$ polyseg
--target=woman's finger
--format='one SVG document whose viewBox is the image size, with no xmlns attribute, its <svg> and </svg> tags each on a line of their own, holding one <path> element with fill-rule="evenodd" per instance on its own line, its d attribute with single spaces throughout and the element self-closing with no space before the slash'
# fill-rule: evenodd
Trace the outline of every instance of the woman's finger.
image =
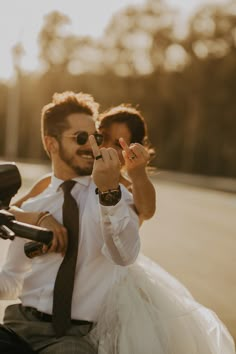
<svg viewBox="0 0 236 354">
<path fill-rule="evenodd" d="M 130 149 L 136 157 L 143 157 L 143 155 L 139 147 L 135 144 L 131 146 Z"/>
<path fill-rule="evenodd" d="M 131 159 L 135 157 L 134 154 L 134 153 L 130 148 L 122 137 L 120 139 L 119 137 L 119 142 L 121 146 L 123 149 L 123 151 L 125 151 L 128 158 L 132 158 Z"/>
<path fill-rule="evenodd" d="M 147 162 L 148 161 L 150 157 L 148 152 L 143 145 L 137 143 L 130 145 L 130 150 L 132 150 L 134 154 L 135 156 L 136 154 L 136 157 L 144 159 Z"/>
<path fill-rule="evenodd" d="M 119 138 L 119 142 L 123 150 L 127 152 L 125 153 L 129 153 L 129 147 L 123 138 L 121 138 L 123 137 Z"/>
</svg>

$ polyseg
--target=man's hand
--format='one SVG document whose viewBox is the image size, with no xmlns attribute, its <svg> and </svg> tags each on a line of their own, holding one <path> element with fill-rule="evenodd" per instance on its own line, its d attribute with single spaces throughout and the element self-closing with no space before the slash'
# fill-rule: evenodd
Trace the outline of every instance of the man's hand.
<svg viewBox="0 0 236 354">
<path fill-rule="evenodd" d="M 134 143 L 129 146 L 127 144 L 122 137 L 121 139 L 120 137 L 119 142 L 123 150 L 122 152 L 125 163 L 125 167 L 129 176 L 132 179 L 139 176 L 139 174 L 145 172 L 145 169 L 150 158 L 149 154 L 143 145 L 142 145 L 138 143 Z"/>
<path fill-rule="evenodd" d="M 111 148 L 101 148 L 100 150 L 93 135 L 90 135 L 89 139 L 92 149 L 94 157 L 95 157 L 93 170 L 92 175 L 94 181 L 98 188 L 101 192 L 106 191 L 110 189 L 115 189 L 119 186 L 120 170 L 121 164 L 117 153 L 115 149 Z"/>
<path fill-rule="evenodd" d="M 68 242 L 68 236 L 66 228 L 57 221 L 52 215 L 48 215 L 45 219 L 44 218 L 40 224 L 40 227 L 43 227 L 53 231 L 53 239 L 51 244 L 48 248 L 45 244 L 43 247 L 43 252 L 46 253 L 52 252 L 61 253 L 63 257 L 64 256 L 67 248 Z"/>
</svg>

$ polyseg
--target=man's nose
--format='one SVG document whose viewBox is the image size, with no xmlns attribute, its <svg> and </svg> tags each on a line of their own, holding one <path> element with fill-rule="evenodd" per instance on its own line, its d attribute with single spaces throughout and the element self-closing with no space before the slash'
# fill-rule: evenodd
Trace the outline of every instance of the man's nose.
<svg viewBox="0 0 236 354">
<path fill-rule="evenodd" d="M 90 150 L 92 151 L 92 149 L 91 145 L 89 141 L 89 139 L 88 139 L 85 144 L 79 146 L 83 149 Z"/>
</svg>

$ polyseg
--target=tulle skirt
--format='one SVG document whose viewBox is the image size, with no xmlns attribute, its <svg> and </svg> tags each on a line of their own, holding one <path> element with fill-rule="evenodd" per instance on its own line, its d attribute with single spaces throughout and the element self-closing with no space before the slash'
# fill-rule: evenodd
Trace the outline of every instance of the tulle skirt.
<svg viewBox="0 0 236 354">
<path fill-rule="evenodd" d="M 147 258 L 141 255 L 134 265 L 127 267 L 119 267 L 117 271 L 116 280 L 108 295 L 105 303 L 100 312 L 97 328 L 97 336 L 99 343 L 99 354 L 235 354 L 235 348 L 233 339 L 224 325 L 213 311 L 196 302 L 188 290 L 178 281 L 158 265 Z"/>
</svg>

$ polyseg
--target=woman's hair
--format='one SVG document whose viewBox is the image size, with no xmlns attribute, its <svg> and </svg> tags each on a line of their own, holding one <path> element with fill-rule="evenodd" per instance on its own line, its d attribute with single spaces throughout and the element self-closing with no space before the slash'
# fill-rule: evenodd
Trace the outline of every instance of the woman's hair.
<svg viewBox="0 0 236 354">
<path fill-rule="evenodd" d="M 107 110 L 99 115 L 98 124 L 98 128 L 101 133 L 105 130 L 110 128 L 113 123 L 125 123 L 129 130 L 131 135 L 131 139 L 130 143 L 138 143 L 143 145 L 147 149 L 149 153 L 151 158 L 153 158 L 155 153 L 153 148 L 152 148 L 148 138 L 147 127 L 146 123 L 140 111 L 133 107 L 129 104 L 122 104 L 118 106 L 113 107 Z"/>
<path fill-rule="evenodd" d="M 91 95 L 80 92 L 81 93 L 75 93 L 71 91 L 66 91 L 62 93 L 55 93 L 52 98 L 52 102 L 44 106 L 42 110 L 41 117 L 41 129 L 42 139 L 45 149 L 44 138 L 46 136 L 52 136 L 56 137 L 59 136 L 69 127 L 67 118 L 70 114 L 77 113 L 82 113 L 91 115 L 95 122 L 98 116 L 98 111 L 99 105 L 94 99 Z"/>
</svg>

